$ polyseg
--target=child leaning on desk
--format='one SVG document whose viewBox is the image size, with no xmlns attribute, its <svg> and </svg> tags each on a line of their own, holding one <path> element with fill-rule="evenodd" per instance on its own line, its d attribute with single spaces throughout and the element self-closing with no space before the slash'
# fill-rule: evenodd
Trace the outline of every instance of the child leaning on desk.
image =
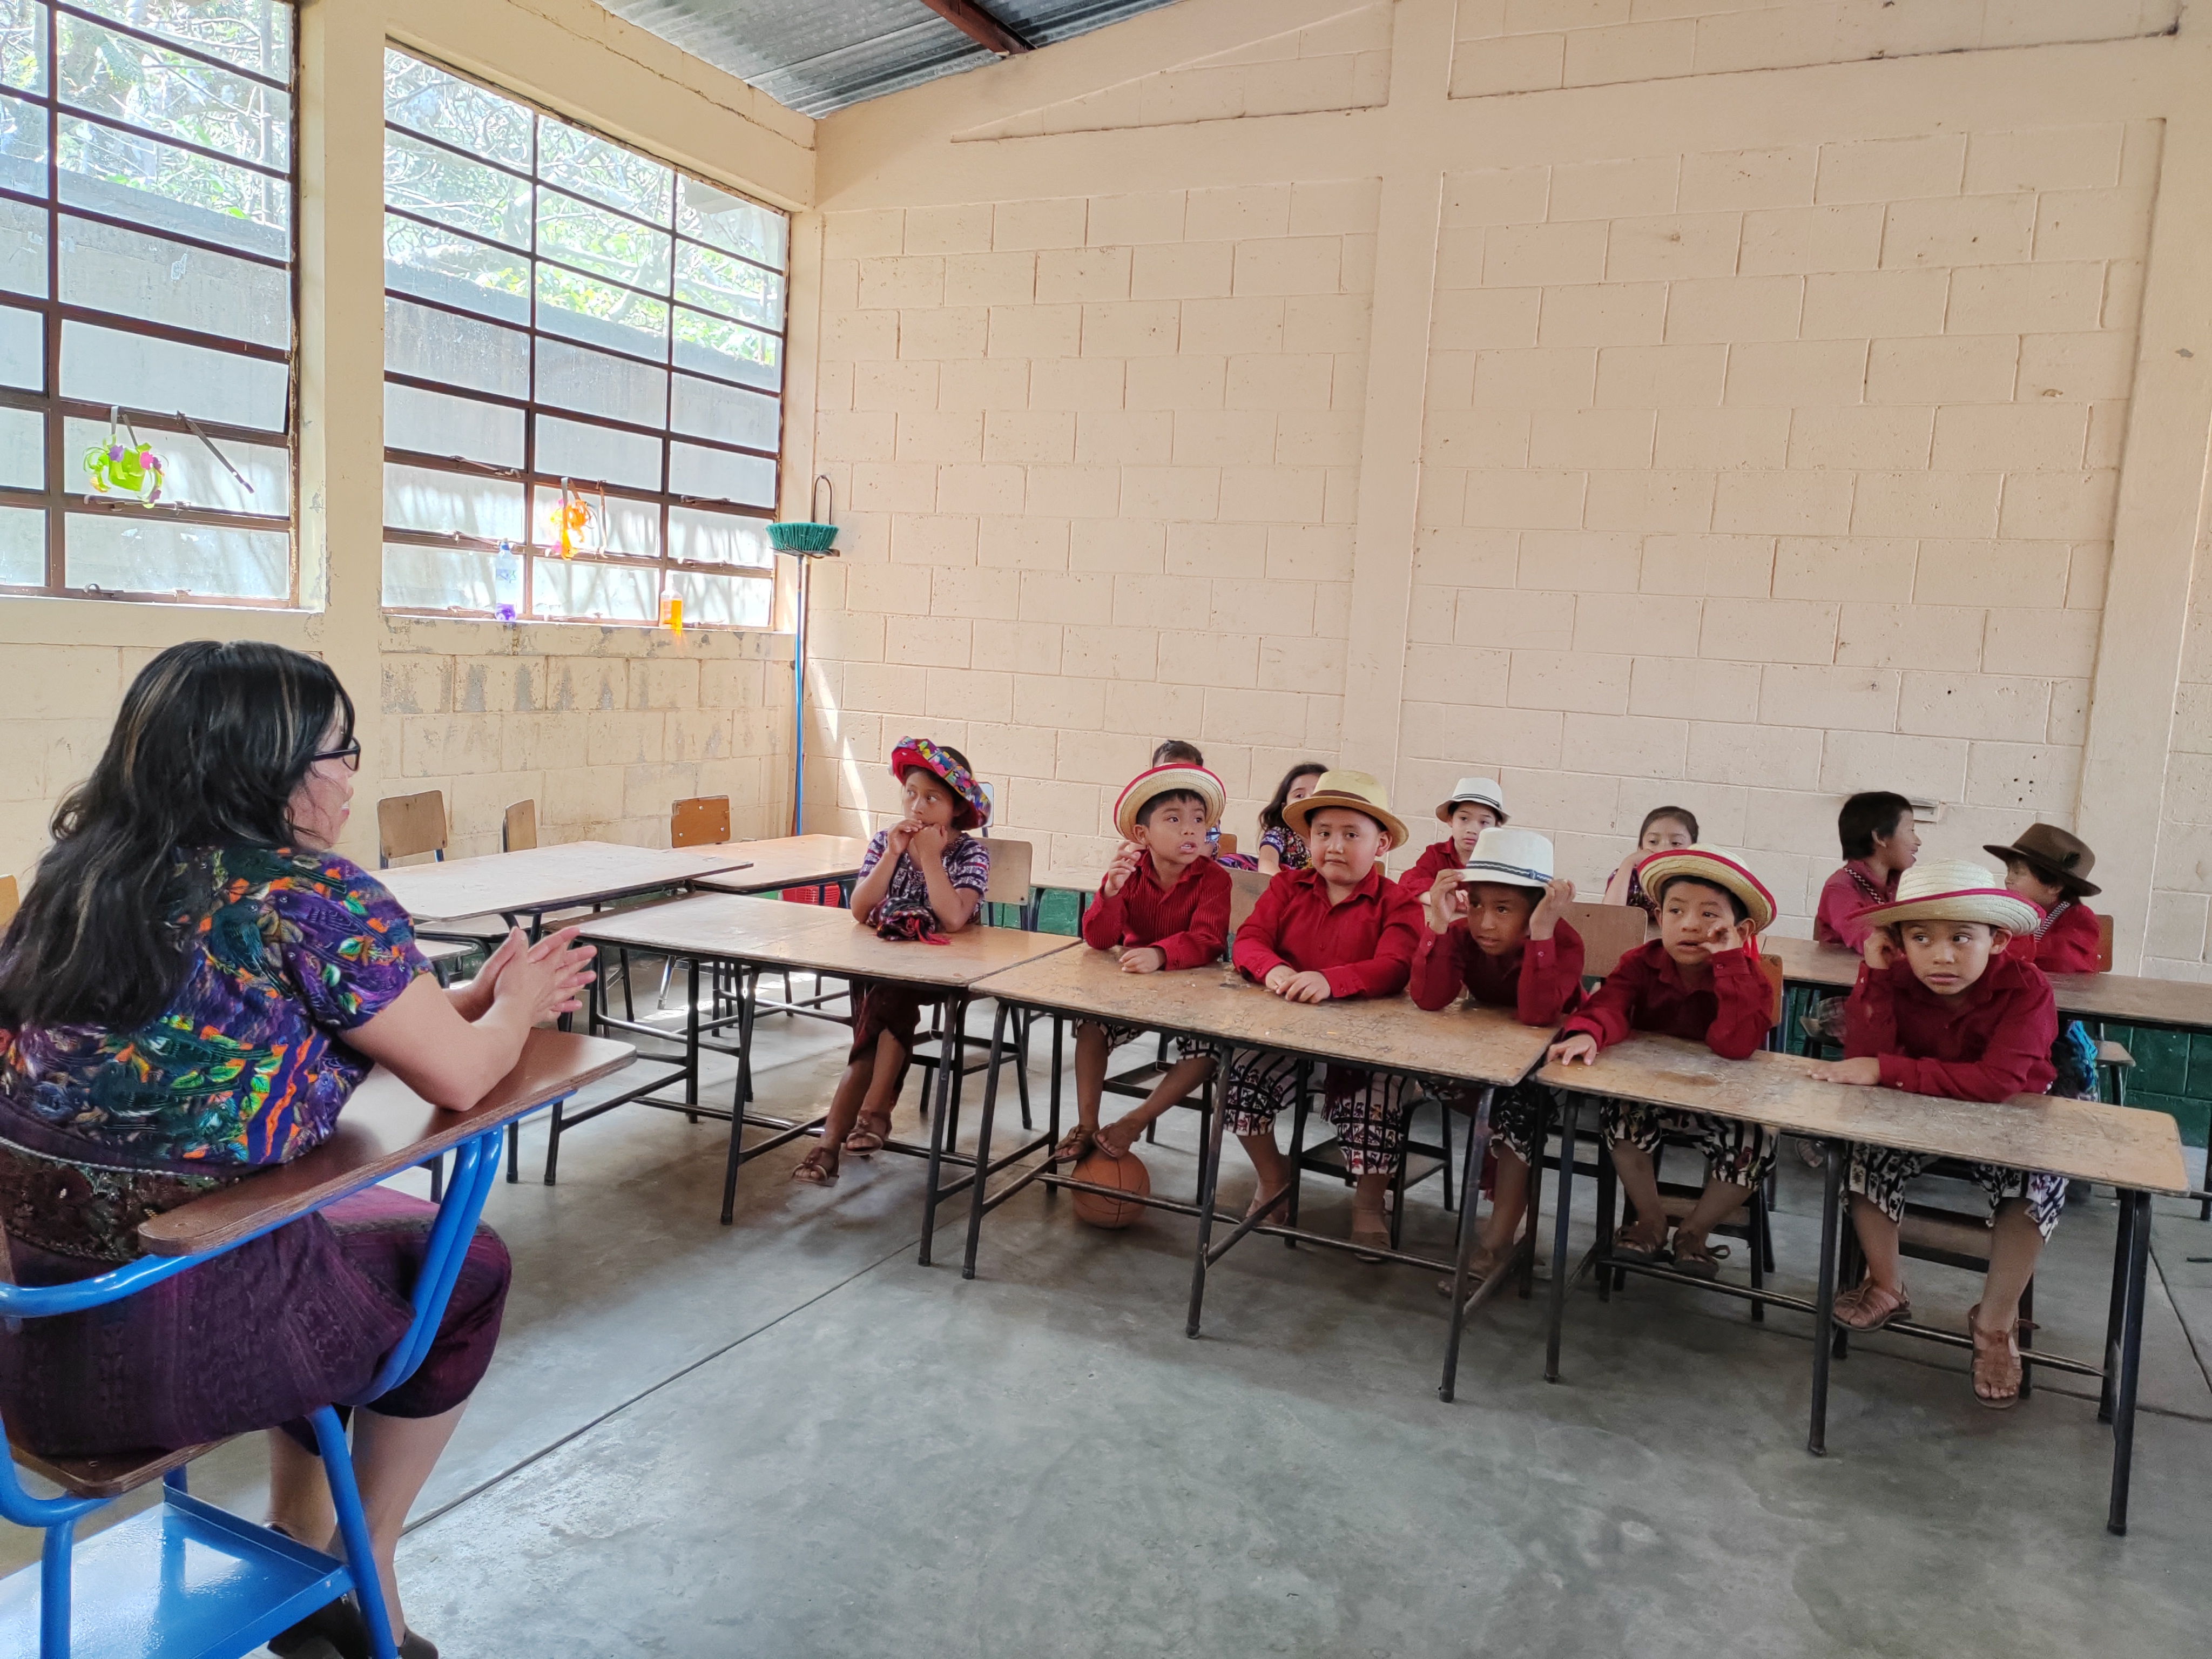
<svg viewBox="0 0 2212 1659">
<path fill-rule="evenodd" d="M 1157 764 L 1132 781 L 1117 800 L 1114 821 L 1123 840 L 1082 921 L 1085 945 L 1100 951 L 1120 948 L 1121 972 L 1139 975 L 1200 967 L 1218 959 L 1225 944 L 1232 884 L 1226 870 L 1207 854 L 1206 831 L 1219 820 L 1226 793 L 1220 779 L 1199 764 Z M 1126 1155 L 1139 1133 L 1210 1077 L 1214 1063 L 1208 1047 L 1178 1038 L 1176 1060 L 1139 1106 L 1103 1128 L 1099 1122 L 1107 1060 L 1112 1049 L 1144 1034 L 1145 1026 L 1090 1020 L 1075 1025 L 1075 1081 L 1079 1121 L 1054 1150 L 1054 1161 L 1077 1162 L 1093 1147 L 1117 1158 Z"/>
<path fill-rule="evenodd" d="M 1770 1026 L 1771 993 L 1759 966 L 1756 935 L 1771 924 L 1777 908 L 1769 890 L 1739 860 L 1719 849 L 1696 845 L 1649 856 L 1637 869 L 1641 886 L 1658 904 L 1661 938 L 1627 953 L 1579 1012 L 1569 1018 L 1548 1056 L 1553 1063 L 1590 1062 L 1601 1050 L 1639 1030 L 1700 1041 L 1724 1059 L 1744 1059 L 1759 1047 Z M 1699 1277 L 1714 1278 L 1727 1249 L 1706 1243 L 1711 1229 L 1744 1202 L 1771 1166 L 1776 1136 L 1762 1125 L 1608 1098 L 1602 1108 L 1601 1127 L 1633 1216 L 1613 1239 L 1613 1253 L 1632 1261 L 1670 1259 L 1679 1270 Z M 1653 1156 L 1668 1133 L 1692 1136 L 1707 1162 L 1707 1180 L 1696 1204 L 1674 1228 L 1671 1247 Z"/>
<path fill-rule="evenodd" d="M 1858 913 L 1869 929 L 1858 980 L 1846 1006 L 1845 1060 L 1813 1068 L 1813 1079 L 1991 1103 L 2048 1090 L 2055 1073 L 2047 1057 L 2057 1030 L 2053 991 L 2040 969 L 2006 948 L 2040 919 L 2033 905 L 1998 885 L 1992 872 L 1969 860 L 1922 863 L 1904 874 L 1894 899 Z M 2017 1337 L 2020 1299 L 2064 1206 L 2067 1181 L 2057 1175 L 1976 1164 L 1971 1174 L 1993 1206 L 1989 1267 L 1980 1302 L 1969 1312 L 1974 1393 L 1984 1405 L 2002 1410 L 2018 1403 L 2021 1369 Z M 1863 1281 L 1836 1297 L 1835 1319 L 1855 1330 L 1876 1330 L 1911 1311 L 1899 1264 L 1899 1237 L 1907 1184 L 1938 1160 L 1929 1155 L 1855 1144 L 1849 1174 L 1853 1224 L 1868 1266 Z"/>
<path fill-rule="evenodd" d="M 901 782 L 903 817 L 872 836 L 865 852 L 850 907 L 854 918 L 885 939 L 939 943 L 972 921 L 988 884 L 988 845 L 967 833 L 988 819 L 989 799 L 961 751 L 923 738 L 906 738 L 894 749 L 890 770 Z M 822 1143 L 792 1170 L 791 1180 L 824 1187 L 836 1182 L 842 1153 L 865 1156 L 884 1146 L 914 1043 L 922 1006 L 944 996 L 901 981 L 854 979 L 854 1042 L 823 1127 Z"/>
<path fill-rule="evenodd" d="M 1550 839 L 1534 831 L 1488 827 L 1480 832 L 1463 867 L 1441 871 L 1423 897 L 1425 927 L 1414 963 L 1410 988 L 1414 1003 L 1426 1011 L 1450 1007 L 1462 990 L 1476 1004 L 1511 1009 L 1524 1025 L 1551 1028 L 1581 1002 L 1583 942 L 1562 914 L 1575 895 L 1572 882 L 1557 877 Z M 1526 1211 L 1529 1163 L 1537 1155 L 1536 1135 L 1549 1108 L 1548 1091 L 1533 1079 L 1493 1094 L 1489 1127 L 1497 1163 L 1492 1207 L 1468 1271 L 1475 1280 L 1486 1279 L 1505 1260 Z M 1471 1111 L 1475 1091 L 1456 1085 L 1446 1092 L 1446 1106 Z M 1449 1294 L 1453 1281 L 1445 1279 L 1439 1288 Z"/>
<path fill-rule="evenodd" d="M 1243 975 L 1289 1002 L 1316 1004 L 1336 998 L 1393 996 L 1407 985 L 1421 927 L 1419 900 L 1384 874 L 1380 860 L 1407 836 L 1378 780 L 1358 771 L 1331 770 L 1320 775 L 1312 793 L 1283 808 L 1283 819 L 1310 851 L 1312 867 L 1277 875 L 1237 933 L 1232 960 Z M 1404 1142 L 1404 1078 L 1332 1065 L 1323 1081 L 1323 1112 L 1338 1133 L 1347 1170 L 1355 1176 L 1352 1240 L 1376 1251 L 1389 1248 L 1383 1198 Z M 1273 1206 L 1293 1173 L 1274 1139 L 1275 1117 L 1297 1102 L 1301 1061 L 1297 1055 L 1240 1049 L 1231 1059 L 1224 1091 L 1224 1124 L 1242 1142 L 1258 1176 L 1249 1215 Z"/>
</svg>

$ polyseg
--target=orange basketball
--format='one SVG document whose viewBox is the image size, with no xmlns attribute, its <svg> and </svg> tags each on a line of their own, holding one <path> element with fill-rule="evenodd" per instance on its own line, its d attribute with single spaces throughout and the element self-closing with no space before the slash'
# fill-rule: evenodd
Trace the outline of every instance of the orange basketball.
<svg viewBox="0 0 2212 1659">
<path fill-rule="evenodd" d="M 1092 1151 L 1071 1172 L 1075 1179 L 1140 1195 L 1148 1195 L 1152 1188 L 1148 1169 L 1133 1152 L 1117 1159 L 1102 1152 Z M 1108 1229 L 1125 1228 L 1139 1218 L 1144 1206 L 1091 1192 L 1075 1189 L 1071 1194 L 1076 1217 L 1091 1225 Z"/>
</svg>

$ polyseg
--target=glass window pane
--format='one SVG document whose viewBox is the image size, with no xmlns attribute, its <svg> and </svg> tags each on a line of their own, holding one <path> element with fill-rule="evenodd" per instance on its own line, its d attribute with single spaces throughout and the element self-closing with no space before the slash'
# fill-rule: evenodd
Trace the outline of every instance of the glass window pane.
<svg viewBox="0 0 2212 1659">
<path fill-rule="evenodd" d="M 550 118 L 540 118 L 538 174 L 539 179 L 556 184 L 658 225 L 667 226 L 671 221 L 672 170 L 584 131 Z"/>
<path fill-rule="evenodd" d="M 585 498 L 594 516 L 581 544 L 586 550 L 604 550 L 643 557 L 659 557 L 660 548 L 659 503 L 616 495 L 603 496 L 594 491 Z M 558 488 L 541 483 L 533 488 L 533 519 L 537 544 L 542 547 L 556 545 L 558 533 L 555 516 L 561 501 Z"/>
<path fill-rule="evenodd" d="M 43 324 L 40 313 L 13 307 L 0 307 L 0 384 L 40 392 L 44 390 Z"/>
<path fill-rule="evenodd" d="M 43 512 L 9 508 L 0 510 L 0 583 L 15 586 L 41 586 L 45 585 L 46 515 Z"/>
<path fill-rule="evenodd" d="M 459 609 L 489 613 L 498 602 L 495 569 L 501 556 L 471 550 L 386 544 L 384 549 L 382 602 L 387 607 L 421 610 Z"/>
<path fill-rule="evenodd" d="M 281 433 L 286 428 L 288 378 L 287 365 L 69 321 L 63 328 L 62 395 L 94 403 L 161 412 L 184 412 L 201 420 Z"/>
<path fill-rule="evenodd" d="M 543 414 L 537 416 L 537 444 L 533 465 L 538 474 L 656 490 L 661 489 L 661 439 L 564 420 Z"/>
<path fill-rule="evenodd" d="M 538 253 L 663 295 L 669 290 L 672 238 L 665 233 L 650 228 L 561 192 L 542 187 L 538 191 Z"/>
<path fill-rule="evenodd" d="M 778 330 L 782 326 L 784 308 L 784 279 L 754 264 L 689 243 L 678 248 L 675 290 L 678 300 Z"/>
<path fill-rule="evenodd" d="M 662 302 L 547 264 L 538 266 L 538 324 L 541 328 L 592 343 L 659 361 L 665 357 L 669 307 Z"/>
<path fill-rule="evenodd" d="M 664 425 L 666 411 L 666 371 L 553 341 L 541 340 L 538 349 L 538 398 L 542 403 L 657 428 Z"/>
<path fill-rule="evenodd" d="M 387 215 L 385 222 L 386 287 L 526 325 L 530 319 L 528 258 L 449 230 Z"/>
<path fill-rule="evenodd" d="M 143 443 L 154 448 L 162 461 L 161 502 L 257 514 L 288 515 L 289 511 L 290 457 L 288 449 L 217 439 L 215 446 L 252 488 L 246 489 L 200 439 L 191 434 L 138 427 L 136 434 Z M 111 430 L 105 422 L 65 419 L 63 452 L 70 469 L 65 487 L 72 490 L 88 489 L 90 456 L 107 447 Z"/>
<path fill-rule="evenodd" d="M 105 591 L 274 599 L 290 596 L 290 538 L 288 531 L 236 529 L 176 522 L 155 516 L 125 511 L 67 515 L 66 526 L 66 585 L 76 588 L 98 587 Z"/>
<path fill-rule="evenodd" d="M 37 410 L 0 408 L 0 485 L 27 489 L 43 489 L 45 482 L 45 417 Z"/>
<path fill-rule="evenodd" d="M 526 106 L 400 52 L 386 48 L 385 68 L 386 118 L 394 124 L 443 141 L 474 155 L 526 172 L 531 167 L 532 112 Z"/>
<path fill-rule="evenodd" d="M 0 198 L 0 289 L 39 297 L 46 295 L 47 276 L 47 212 L 43 209 Z"/>
<path fill-rule="evenodd" d="M 652 621 L 658 617 L 659 573 L 653 569 L 541 557 L 536 561 L 533 574 L 533 603 L 537 616 L 599 618 L 611 621 Z"/>
<path fill-rule="evenodd" d="M 447 225 L 526 250 L 531 245 L 531 186 L 526 180 L 396 132 L 386 132 L 385 148 L 385 195 L 386 203 Z"/>
<path fill-rule="evenodd" d="M 60 20 L 61 98 L 64 103 L 229 155 L 283 170 L 289 166 L 290 100 L 287 94 L 64 13 Z"/>
<path fill-rule="evenodd" d="M 386 359 L 387 369 L 455 386 L 520 398 L 529 396 L 529 337 L 520 331 L 387 298 L 386 304 Z"/>
<path fill-rule="evenodd" d="M 671 442 L 669 489 L 675 495 L 709 500 L 724 500 L 743 504 L 773 507 L 775 501 L 776 462 L 771 459 L 697 447 L 679 442 Z"/>
<path fill-rule="evenodd" d="M 289 83 L 291 78 L 292 6 L 267 0 L 76 0 L 81 9 L 180 43 L 240 67 Z"/>
<path fill-rule="evenodd" d="M 712 381 L 679 374 L 674 380 L 672 425 L 676 430 L 773 452 L 779 448 L 781 408 L 779 400 Z"/>
<path fill-rule="evenodd" d="M 0 185 L 21 193 L 42 198 L 47 195 L 48 118 L 46 110 L 0 95 Z"/>
<path fill-rule="evenodd" d="M 775 336 L 680 307 L 676 309 L 674 359 L 677 366 L 772 391 L 781 390 L 781 341 Z"/>
<path fill-rule="evenodd" d="M 774 553 L 763 520 L 694 508 L 672 507 L 670 512 L 671 557 L 682 561 L 743 565 L 763 568 L 772 568 Z"/>
<path fill-rule="evenodd" d="M 65 216 L 61 221 L 61 298 L 68 303 L 279 348 L 290 343 L 291 280 L 287 270 L 180 245 L 165 239 Z"/>
<path fill-rule="evenodd" d="M 672 574 L 672 586 L 683 602 L 685 625 L 716 625 L 760 628 L 769 625 L 774 592 L 774 581 L 750 577 L 726 576 L 678 570 Z"/>
<path fill-rule="evenodd" d="M 64 117 L 59 123 L 60 187 L 63 202 L 127 222 L 279 258 L 289 258 L 289 185 L 283 181 L 92 121 Z"/>
<path fill-rule="evenodd" d="M 677 228 L 680 233 L 781 270 L 787 264 L 788 222 L 783 214 L 688 177 L 679 179 Z"/>
<path fill-rule="evenodd" d="M 524 492 L 520 483 L 485 477 L 388 464 L 385 467 L 385 524 L 396 527 L 456 533 L 484 540 L 524 540 Z"/>
<path fill-rule="evenodd" d="M 45 90 L 47 20 L 46 6 L 33 0 L 0 0 L 0 83 L 41 94 Z"/>
<path fill-rule="evenodd" d="M 519 410 L 388 384 L 385 391 L 386 424 L 385 442 L 389 447 L 433 455 L 457 457 L 496 465 L 521 467 L 524 458 L 524 414 Z"/>
</svg>

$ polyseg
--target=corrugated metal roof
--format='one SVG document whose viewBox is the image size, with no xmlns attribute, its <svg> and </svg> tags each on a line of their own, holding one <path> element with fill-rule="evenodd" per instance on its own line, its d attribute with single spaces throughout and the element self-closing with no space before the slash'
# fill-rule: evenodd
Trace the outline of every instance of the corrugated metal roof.
<svg viewBox="0 0 2212 1659">
<path fill-rule="evenodd" d="M 793 110 L 817 117 L 858 102 L 994 61 L 994 54 L 916 0 L 600 0 L 608 9 L 693 55 L 742 78 Z M 1170 3 L 1174 0 L 980 0 L 984 9 L 1025 41 L 1042 47 Z"/>
</svg>

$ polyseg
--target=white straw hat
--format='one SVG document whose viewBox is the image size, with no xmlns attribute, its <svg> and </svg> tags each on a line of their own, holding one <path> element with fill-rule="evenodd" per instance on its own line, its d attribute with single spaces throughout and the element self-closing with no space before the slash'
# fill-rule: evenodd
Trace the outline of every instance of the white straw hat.
<svg viewBox="0 0 2212 1659">
<path fill-rule="evenodd" d="M 1548 837 L 1534 830 L 1495 827 L 1483 830 L 1462 873 L 1462 880 L 1544 889 L 1553 878 L 1555 871 L 1553 846 Z"/>
<path fill-rule="evenodd" d="M 1435 817 L 1440 821 L 1448 823 L 1455 807 L 1469 804 L 1486 805 L 1495 812 L 1500 823 L 1504 823 L 1509 816 L 1505 809 L 1501 785 L 1493 778 L 1466 776 L 1460 779 L 1450 796 L 1436 808 Z"/>
<path fill-rule="evenodd" d="M 1978 922 L 2018 933 L 2033 933 L 2043 914 L 2034 904 L 2004 888 L 1992 872 L 1972 860 L 1923 860 L 1902 874 L 1895 899 L 1859 909 L 1856 918 L 1879 927 L 1917 921 L 1949 921 Z"/>
</svg>

